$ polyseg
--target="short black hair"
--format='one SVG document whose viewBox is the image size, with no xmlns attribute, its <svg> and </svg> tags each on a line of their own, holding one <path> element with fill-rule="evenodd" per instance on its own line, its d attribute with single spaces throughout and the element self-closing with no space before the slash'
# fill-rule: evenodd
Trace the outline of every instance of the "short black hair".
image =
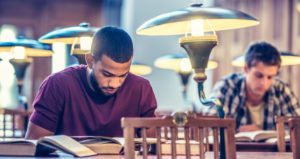
<svg viewBox="0 0 300 159">
<path fill-rule="evenodd" d="M 266 65 L 273 66 L 278 66 L 280 69 L 281 63 L 281 59 L 279 51 L 273 46 L 270 44 L 266 42 L 257 42 L 252 44 L 246 49 L 245 62 L 246 64 L 249 68 L 256 65 L 259 62 L 261 62 Z"/>
<path fill-rule="evenodd" d="M 114 61 L 119 63 L 123 63 L 127 62 L 132 58 L 133 54 L 133 45 L 132 40 L 127 32 L 117 27 L 110 26 L 106 26 L 99 29 L 94 35 L 92 43 L 91 52 L 93 57 L 96 61 L 101 60 L 103 54 L 107 55 L 109 57 Z"/>
</svg>

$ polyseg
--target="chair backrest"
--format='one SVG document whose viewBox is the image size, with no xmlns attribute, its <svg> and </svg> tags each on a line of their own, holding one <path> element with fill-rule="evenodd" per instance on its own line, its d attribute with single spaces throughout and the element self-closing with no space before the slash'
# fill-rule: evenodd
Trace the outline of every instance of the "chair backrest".
<svg viewBox="0 0 300 159">
<path fill-rule="evenodd" d="M 293 158 L 295 159 L 299 159 L 300 157 L 300 118 L 292 118 L 287 122 L 289 122 L 290 132 L 291 141 L 291 145 L 293 153 Z"/>
<path fill-rule="evenodd" d="M 171 137 L 170 145 L 171 151 L 171 157 L 175 159 L 177 155 L 177 150 L 176 139 L 177 135 L 175 130 L 179 127 L 182 127 L 184 130 L 184 146 L 185 152 L 184 154 L 187 159 L 191 158 L 191 140 L 190 132 L 191 128 L 198 129 L 197 133 L 198 139 L 197 145 L 199 152 L 198 154 L 200 159 L 204 159 L 205 155 L 204 137 L 204 133 L 203 133 L 206 128 L 211 128 L 214 136 L 213 146 L 214 154 L 215 159 L 217 159 L 219 154 L 219 128 L 223 128 L 225 132 L 225 138 L 226 158 L 231 159 L 236 159 L 236 150 L 234 134 L 235 134 L 235 121 L 232 119 L 220 119 L 214 118 L 196 117 L 186 116 L 185 118 L 177 119 L 173 117 L 159 118 L 122 118 L 122 125 L 124 134 L 125 142 L 124 149 L 125 155 L 125 159 L 134 159 L 135 157 L 134 140 L 136 128 L 137 129 L 141 130 L 143 155 L 143 158 L 147 158 L 148 154 L 147 149 L 147 139 L 146 130 L 150 128 L 155 129 L 156 133 L 156 152 L 157 158 L 162 158 L 162 145 L 161 140 L 162 128 L 166 127 L 170 127 Z"/>
<path fill-rule="evenodd" d="M 19 110 L 15 110 L 3 108 L 0 108 L 0 137 L 6 138 L 10 137 L 14 138 L 19 137 L 24 137 L 27 125 L 28 120 L 31 113 Z"/>
</svg>

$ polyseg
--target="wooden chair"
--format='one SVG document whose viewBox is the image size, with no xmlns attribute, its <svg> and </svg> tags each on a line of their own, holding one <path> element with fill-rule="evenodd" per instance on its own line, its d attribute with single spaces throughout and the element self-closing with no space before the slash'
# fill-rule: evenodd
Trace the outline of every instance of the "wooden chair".
<svg viewBox="0 0 300 159">
<path fill-rule="evenodd" d="M 5 108 L 0 108 L 0 129 L 1 135 L 0 137 L 6 138 L 10 137 L 14 138 L 19 137 L 24 137 L 27 125 L 28 120 L 31 113 L 18 110 L 7 109 Z"/>
<path fill-rule="evenodd" d="M 169 127 L 171 131 L 171 153 L 172 159 L 179 155 L 176 152 L 176 137 L 177 135 L 175 130 L 180 127 L 184 128 L 185 152 L 185 156 L 187 159 L 191 158 L 190 139 L 190 132 L 191 128 L 195 128 L 199 130 L 197 135 L 199 139 L 198 146 L 199 158 L 204 159 L 205 155 L 204 136 L 203 132 L 205 128 L 211 128 L 213 132 L 214 140 L 213 146 L 214 154 L 215 159 L 219 159 L 219 139 L 218 141 L 219 133 L 219 128 L 224 128 L 225 134 L 226 158 L 231 159 L 236 159 L 236 150 L 234 134 L 235 134 L 235 121 L 232 119 L 219 119 L 215 118 L 195 117 L 187 116 L 179 120 L 173 117 L 159 118 L 122 118 L 122 125 L 124 133 L 125 142 L 124 149 L 125 155 L 125 159 L 134 159 L 135 155 L 134 142 L 135 132 L 136 128 L 141 130 L 142 140 L 142 146 L 143 150 L 147 150 L 147 140 L 146 129 L 152 128 L 156 130 L 156 156 L 158 159 L 162 158 L 161 139 L 161 131 L 163 127 Z M 143 151 L 143 158 L 147 158 L 148 154 L 148 151 Z"/>
<path fill-rule="evenodd" d="M 293 153 L 293 159 L 300 159 L 300 118 L 290 118 L 288 122 L 290 129 L 291 145 Z"/>
</svg>

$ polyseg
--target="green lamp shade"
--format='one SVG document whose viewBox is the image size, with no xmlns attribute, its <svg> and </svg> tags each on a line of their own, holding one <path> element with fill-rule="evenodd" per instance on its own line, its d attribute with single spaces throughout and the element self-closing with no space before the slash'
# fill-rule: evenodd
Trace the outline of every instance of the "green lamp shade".
<svg viewBox="0 0 300 159">
<path fill-rule="evenodd" d="M 89 27 L 89 24 L 87 23 L 82 23 L 78 26 L 68 27 L 52 31 L 46 34 L 39 38 L 39 41 L 43 43 L 53 44 L 54 43 L 59 42 L 67 44 L 74 44 L 75 41 L 77 45 L 78 44 L 81 42 L 76 38 L 83 37 L 92 37 L 97 30 L 98 28 L 93 27 Z"/>
<path fill-rule="evenodd" d="M 39 43 L 38 41 L 29 39 L 20 38 L 15 41 L 4 42 L 0 42 L 0 53 L 5 53 L 12 52 L 12 48 L 13 49 L 16 47 L 23 47 L 25 52 L 26 56 L 31 57 L 41 57 L 50 56 L 54 53 L 51 51 L 51 47 L 48 45 Z"/>
<path fill-rule="evenodd" d="M 152 71 L 151 67 L 147 65 L 137 62 L 134 61 L 131 66 L 130 71 L 132 73 L 138 75 L 147 75 L 151 73 Z"/>
<path fill-rule="evenodd" d="M 189 7 L 160 15 L 151 19 L 147 21 L 138 28 L 136 32 L 141 35 L 174 35 L 191 33 L 190 25 L 192 20 L 200 19 L 204 20 L 203 27 L 203 31 L 206 32 L 225 30 L 233 29 L 242 28 L 258 25 L 260 23 L 255 18 L 247 14 L 240 11 L 220 8 L 214 7 L 204 7 L 200 4 L 194 4 Z"/>
<path fill-rule="evenodd" d="M 179 53 L 175 54 L 171 54 L 165 55 L 155 60 L 154 65 L 159 68 L 173 70 L 177 72 L 182 72 L 186 71 L 187 72 L 191 72 L 192 70 L 191 64 L 187 54 L 183 53 Z M 214 69 L 218 66 L 218 63 L 216 61 L 210 60 L 208 62 L 207 70 Z"/>
<path fill-rule="evenodd" d="M 281 66 L 285 66 L 296 65 L 300 64 L 300 55 L 294 54 L 295 53 L 285 52 L 281 52 Z M 236 67 L 244 67 L 245 63 L 245 57 L 244 55 L 239 57 L 238 57 L 232 61 L 232 65 Z"/>
</svg>

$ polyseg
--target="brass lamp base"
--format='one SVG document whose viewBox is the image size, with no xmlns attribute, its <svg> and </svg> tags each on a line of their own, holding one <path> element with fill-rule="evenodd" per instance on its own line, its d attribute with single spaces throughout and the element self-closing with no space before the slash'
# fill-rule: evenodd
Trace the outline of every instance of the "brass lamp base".
<svg viewBox="0 0 300 159">
<path fill-rule="evenodd" d="M 29 66 L 32 61 L 32 59 L 28 58 L 24 59 L 10 59 L 9 61 L 12 65 L 15 71 L 15 73 L 17 80 L 18 89 L 18 93 L 21 94 L 22 90 L 23 82 L 25 75 L 26 70 L 28 66 Z"/>
<path fill-rule="evenodd" d="M 183 37 L 179 40 L 181 47 L 183 47 L 187 52 L 189 56 L 191 63 L 192 66 L 195 72 L 194 80 L 197 82 L 201 82 L 205 81 L 207 77 L 205 74 L 205 69 L 207 66 L 210 54 L 213 47 L 217 45 L 217 36 L 215 35 L 209 35 L 211 36 L 192 37 L 194 36 L 188 37 Z"/>
</svg>

